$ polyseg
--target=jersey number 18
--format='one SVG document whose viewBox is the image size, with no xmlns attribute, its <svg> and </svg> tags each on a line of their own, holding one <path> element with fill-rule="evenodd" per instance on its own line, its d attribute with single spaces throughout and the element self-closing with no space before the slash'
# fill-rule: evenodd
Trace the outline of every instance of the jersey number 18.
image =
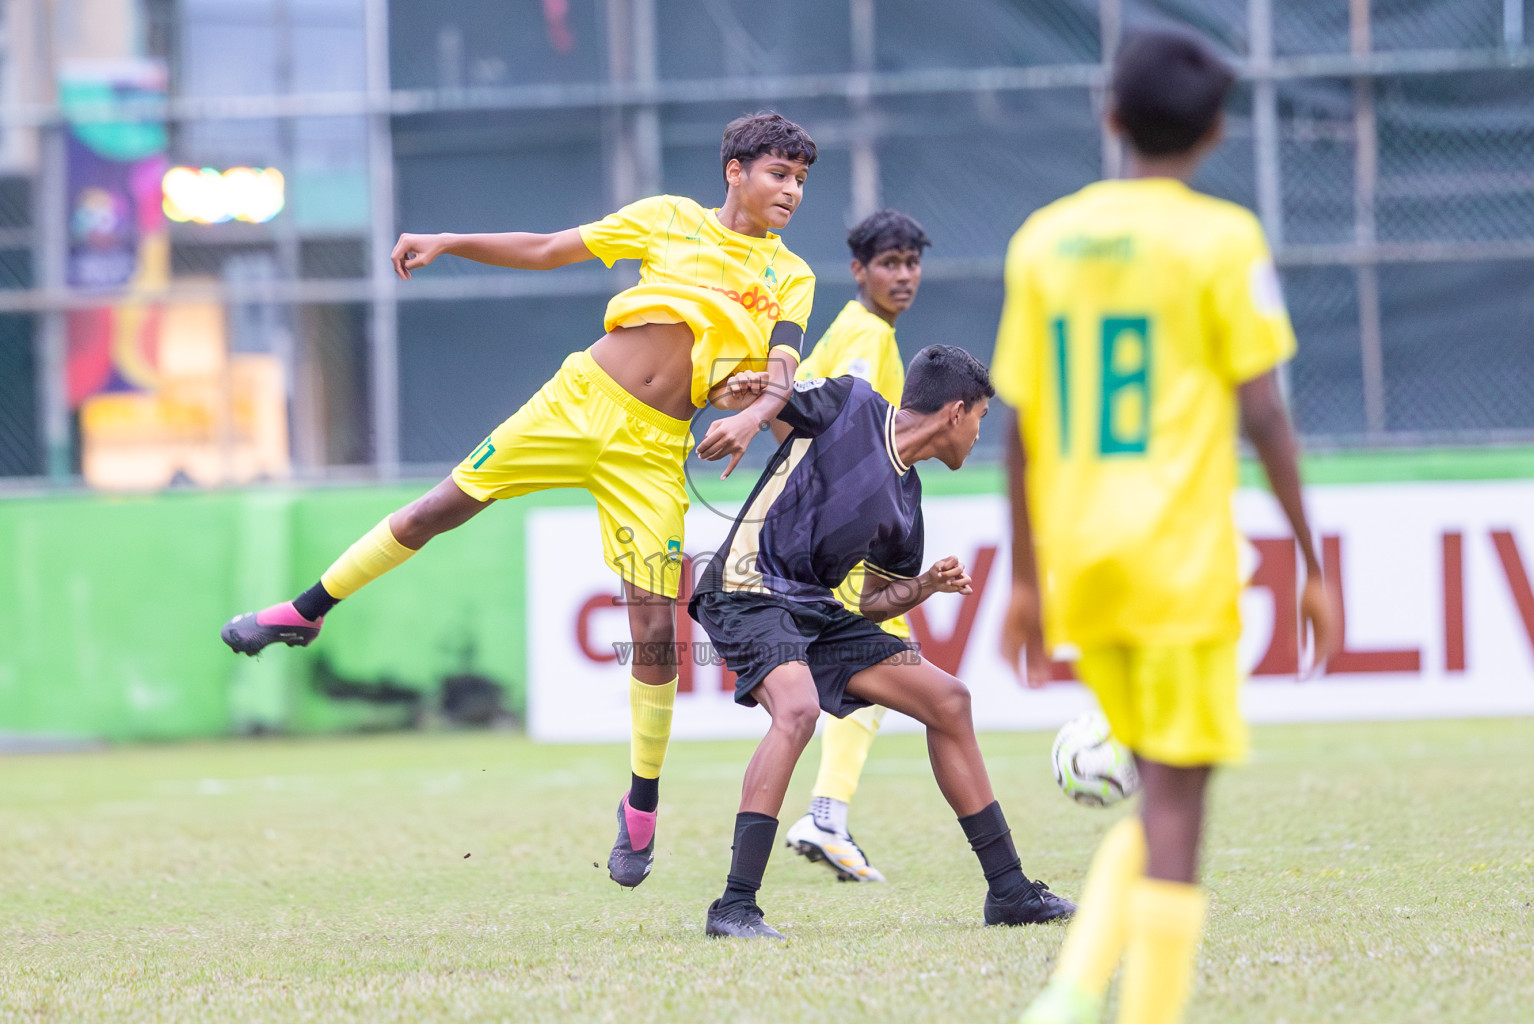
<svg viewBox="0 0 1534 1024">
<path fill-rule="evenodd" d="M 1150 420 L 1150 372 L 1152 345 L 1150 319 L 1144 316 L 1108 316 L 1100 319 L 1100 376 L 1097 454 L 1101 456 L 1143 455 L 1147 448 Z M 1065 456 L 1071 453 L 1070 372 L 1068 325 L 1065 317 L 1056 317 L 1051 322 L 1054 345 L 1061 451 Z"/>
</svg>

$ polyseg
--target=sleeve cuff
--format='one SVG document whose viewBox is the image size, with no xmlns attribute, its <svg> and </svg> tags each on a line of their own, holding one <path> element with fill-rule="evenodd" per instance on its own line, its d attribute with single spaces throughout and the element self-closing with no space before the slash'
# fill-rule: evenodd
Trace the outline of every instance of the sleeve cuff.
<svg viewBox="0 0 1534 1024">
<path fill-rule="evenodd" d="M 1259 355 L 1242 360 L 1231 368 L 1233 380 L 1238 384 L 1244 384 L 1261 376 L 1292 360 L 1296 353 L 1296 348 L 1293 343 L 1285 340 Z"/>
<path fill-rule="evenodd" d="M 604 264 L 610 270 L 619 257 L 610 255 L 599 250 L 593 243 L 590 230 L 596 225 L 586 224 L 578 227 L 582 241 L 586 248 Z"/>
</svg>

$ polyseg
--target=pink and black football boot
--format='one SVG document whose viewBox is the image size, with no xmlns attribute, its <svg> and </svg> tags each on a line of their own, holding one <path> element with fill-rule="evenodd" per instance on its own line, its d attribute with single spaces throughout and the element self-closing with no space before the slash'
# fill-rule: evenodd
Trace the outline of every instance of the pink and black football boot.
<svg viewBox="0 0 1534 1024">
<path fill-rule="evenodd" d="M 628 797 L 626 792 L 619 804 L 617 813 L 618 835 L 610 854 L 609 865 L 610 878 L 621 886 L 634 888 L 645 880 L 653 867 L 654 857 L 654 838 L 657 813 L 639 811 L 629 806 Z"/>
<path fill-rule="evenodd" d="M 223 626 L 220 639 L 236 653 L 255 656 L 270 644 L 280 642 L 292 647 L 308 646 L 319 634 L 324 619 L 311 620 L 304 618 L 289 600 L 254 613 L 246 613 L 234 617 Z"/>
</svg>

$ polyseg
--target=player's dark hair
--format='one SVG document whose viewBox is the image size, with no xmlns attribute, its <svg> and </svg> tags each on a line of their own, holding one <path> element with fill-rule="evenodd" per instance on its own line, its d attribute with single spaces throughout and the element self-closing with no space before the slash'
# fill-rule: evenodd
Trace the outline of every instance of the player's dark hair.
<svg viewBox="0 0 1534 1024">
<path fill-rule="evenodd" d="M 962 400 L 967 410 L 983 397 L 993 397 L 995 393 L 987 368 L 971 354 L 959 347 L 948 345 L 931 345 L 920 350 L 909 365 L 901 400 L 901 408 L 923 413 L 936 412 L 955 400 Z"/>
<path fill-rule="evenodd" d="M 1156 29 L 1138 33 L 1125 42 L 1115 60 L 1111 84 L 1114 109 L 1135 151 L 1150 156 L 1167 156 L 1187 152 L 1205 137 L 1218 116 L 1235 77 L 1233 70 L 1202 37 L 1184 30 Z"/>
<path fill-rule="evenodd" d="M 747 169 L 756 158 L 769 153 L 785 159 L 798 160 L 810 166 L 816 162 L 818 152 L 814 141 L 802 127 L 774 112 L 764 111 L 734 119 L 726 126 L 721 145 L 721 167 L 726 168 L 731 160 L 738 160 Z"/>
<path fill-rule="evenodd" d="M 919 254 L 932 243 L 922 227 L 914 218 L 897 210 L 886 208 L 869 215 L 851 229 L 847 237 L 847 243 L 854 259 L 866 266 L 879 254 L 894 250 L 914 250 Z"/>
</svg>

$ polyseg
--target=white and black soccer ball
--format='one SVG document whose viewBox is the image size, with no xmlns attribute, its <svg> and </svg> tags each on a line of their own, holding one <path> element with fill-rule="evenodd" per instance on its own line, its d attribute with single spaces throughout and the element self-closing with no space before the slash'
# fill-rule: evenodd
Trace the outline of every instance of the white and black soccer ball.
<svg viewBox="0 0 1534 1024">
<path fill-rule="evenodd" d="M 1140 782 L 1133 756 L 1127 748 L 1112 737 L 1107 718 L 1099 711 L 1089 711 L 1073 719 L 1061 728 L 1053 743 L 1051 758 L 1054 775 L 1063 792 L 1077 802 L 1087 806 L 1104 807 L 1118 803 L 1138 790 Z"/>
</svg>

